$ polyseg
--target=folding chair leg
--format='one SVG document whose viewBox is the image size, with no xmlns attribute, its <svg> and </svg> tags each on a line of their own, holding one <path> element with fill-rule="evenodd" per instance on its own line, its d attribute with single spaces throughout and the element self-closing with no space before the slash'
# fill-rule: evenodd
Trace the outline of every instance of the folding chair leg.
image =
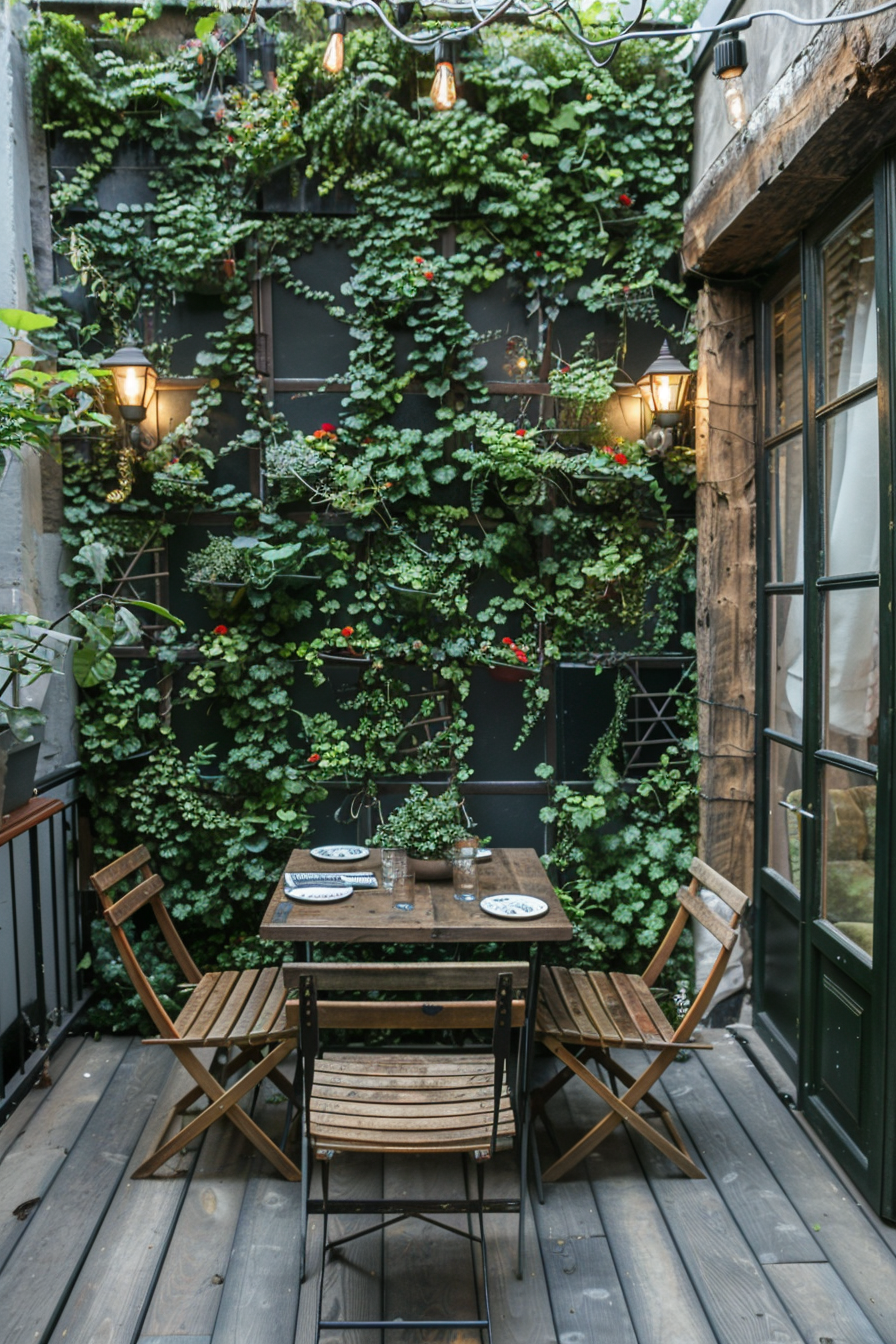
<svg viewBox="0 0 896 1344">
<path fill-rule="evenodd" d="M 586 1156 L 623 1121 L 627 1123 L 668 1157 L 688 1176 L 695 1179 L 702 1179 L 706 1176 L 694 1163 L 683 1144 L 678 1146 L 657 1133 L 644 1118 L 635 1111 L 634 1106 L 647 1094 L 649 1086 L 661 1075 L 669 1061 L 663 1062 L 661 1057 L 669 1052 L 662 1052 L 621 1099 L 558 1042 L 546 1037 L 545 1042 L 555 1055 L 584 1081 L 610 1108 L 609 1114 L 580 1139 L 542 1175 L 545 1181 L 551 1181 L 566 1173 Z"/>
<path fill-rule="evenodd" d="M 288 1180 L 301 1180 L 301 1173 L 280 1149 L 238 1105 L 239 1100 L 269 1073 L 274 1064 L 278 1063 L 293 1049 L 292 1041 L 283 1041 L 227 1091 L 200 1062 L 190 1047 L 172 1045 L 173 1053 L 209 1099 L 209 1105 L 173 1138 L 159 1145 L 151 1156 L 131 1174 L 138 1179 L 149 1175 L 222 1116 L 226 1116 Z"/>
<path fill-rule="evenodd" d="M 538 1151 L 535 1127 L 534 1122 L 530 1125 L 528 1133 L 536 1185 L 536 1191 L 539 1204 L 544 1205 L 545 1201 L 540 1158 Z"/>
</svg>

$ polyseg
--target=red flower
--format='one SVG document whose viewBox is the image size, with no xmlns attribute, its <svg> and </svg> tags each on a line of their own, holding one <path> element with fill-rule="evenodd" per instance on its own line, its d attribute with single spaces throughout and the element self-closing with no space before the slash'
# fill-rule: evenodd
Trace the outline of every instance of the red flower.
<svg viewBox="0 0 896 1344">
<path fill-rule="evenodd" d="M 625 193 L 621 193 L 618 198 L 619 203 L 625 207 L 631 207 L 633 204 L 633 200 Z"/>
<path fill-rule="evenodd" d="M 628 460 L 626 455 L 621 452 L 617 452 L 613 455 L 614 457 L 614 461 L 620 465 L 628 465 Z"/>
<path fill-rule="evenodd" d="M 227 142 L 231 144 L 235 143 L 235 138 L 232 134 L 228 134 L 227 138 Z"/>
<path fill-rule="evenodd" d="M 542 251 L 536 250 L 534 254 L 536 258 L 541 258 L 543 254 L 542 255 Z"/>
<path fill-rule="evenodd" d="M 423 264 L 425 259 L 421 256 L 414 256 L 413 261 L 418 264 Z"/>
<path fill-rule="evenodd" d="M 513 646 L 513 640 L 509 637 L 505 637 L 501 640 L 503 644 L 509 646 Z"/>
<path fill-rule="evenodd" d="M 214 627 L 213 633 L 220 636 L 228 634 L 228 627 L 222 624 L 220 624 Z"/>
<path fill-rule="evenodd" d="M 350 638 L 354 632 L 354 628 L 350 626 L 345 626 L 341 631 L 341 635 L 345 638 Z"/>
<path fill-rule="evenodd" d="M 521 160 L 524 162 L 528 161 L 529 157 L 528 153 L 522 153 L 521 156 Z"/>
<path fill-rule="evenodd" d="M 326 433 L 337 433 L 337 427 L 329 422 L 323 422 L 320 427 L 321 430 Z"/>
<path fill-rule="evenodd" d="M 521 437 L 525 437 L 527 433 L 527 430 L 523 428 L 518 428 L 515 432 L 516 436 Z"/>
<path fill-rule="evenodd" d="M 312 753 L 307 759 L 308 763 L 314 764 L 318 762 L 321 758 L 319 753 Z"/>
<path fill-rule="evenodd" d="M 435 272 L 429 271 L 424 272 L 424 277 L 427 281 L 431 281 L 435 278 L 434 273 Z"/>
<path fill-rule="evenodd" d="M 515 651 L 515 655 L 519 662 L 523 664 L 527 663 L 528 659 L 526 653 L 522 649 L 518 648 Z"/>
</svg>

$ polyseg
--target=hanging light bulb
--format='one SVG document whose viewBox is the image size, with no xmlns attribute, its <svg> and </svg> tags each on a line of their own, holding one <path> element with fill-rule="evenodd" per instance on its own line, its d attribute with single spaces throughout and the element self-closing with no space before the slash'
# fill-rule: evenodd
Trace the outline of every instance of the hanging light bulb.
<svg viewBox="0 0 896 1344">
<path fill-rule="evenodd" d="M 724 38 L 715 45 L 713 53 L 713 74 L 724 82 L 724 94 L 727 120 L 734 130 L 739 131 L 748 121 L 748 108 L 746 94 L 741 77 L 747 67 L 747 51 L 745 42 L 738 38 Z"/>
<path fill-rule="evenodd" d="M 322 69 L 335 76 L 342 72 L 344 63 L 344 37 L 346 29 L 346 21 L 344 12 L 340 10 L 329 15 L 328 22 L 330 33 L 329 39 L 322 62 Z"/>
<path fill-rule="evenodd" d="M 440 41 L 435 48 L 436 71 L 431 90 L 431 98 L 436 111 L 447 111 L 454 107 L 457 99 L 456 79 L 453 61 L 448 57 L 448 47 L 446 43 Z"/>
</svg>

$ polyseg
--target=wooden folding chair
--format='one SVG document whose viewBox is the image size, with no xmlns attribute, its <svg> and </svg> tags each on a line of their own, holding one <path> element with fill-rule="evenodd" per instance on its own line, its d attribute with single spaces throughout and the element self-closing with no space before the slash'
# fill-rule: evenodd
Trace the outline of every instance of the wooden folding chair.
<svg viewBox="0 0 896 1344">
<path fill-rule="evenodd" d="M 696 857 L 689 866 L 693 881 L 677 893 L 680 906 L 656 954 L 642 976 L 616 973 L 611 974 L 555 967 L 543 969 L 536 1019 L 536 1035 L 559 1059 L 564 1068 L 529 1096 L 534 1116 L 543 1115 L 545 1103 L 576 1074 L 611 1108 L 607 1114 L 543 1172 L 543 1181 L 559 1178 L 585 1157 L 623 1120 L 657 1147 L 690 1177 L 703 1179 L 704 1173 L 694 1163 L 666 1108 L 649 1092 L 681 1049 L 712 1047 L 689 1039 L 706 1012 L 721 981 L 737 939 L 737 925 L 749 898 Z M 679 1025 L 673 1030 L 651 990 L 683 932 L 689 915 L 699 921 L 720 942 L 720 950 L 709 973 Z M 653 1059 L 636 1079 L 612 1057 L 611 1051 L 627 1049 L 652 1052 Z M 732 912 L 728 923 L 710 909 L 700 893 L 701 886 L 721 898 Z M 643 1100 L 665 1125 L 669 1138 L 658 1132 L 635 1108 Z M 592 1060 L 603 1067 L 615 1084 L 611 1089 L 586 1066 Z M 614 1086 L 618 1080 L 626 1089 L 620 1097 Z"/>
<path fill-rule="evenodd" d="M 324 1248 L 317 1309 L 318 1332 L 345 1328 L 345 1322 L 321 1320 L 325 1255 L 344 1242 L 413 1216 L 469 1239 L 479 1250 L 482 1266 L 483 1314 L 475 1319 L 444 1321 L 401 1321 L 401 1329 L 459 1329 L 487 1331 L 491 1341 L 483 1212 L 520 1212 L 521 1199 L 484 1201 L 483 1163 L 497 1151 L 512 1145 L 517 1126 L 506 1074 L 512 1029 L 524 1024 L 525 1002 L 513 994 L 527 985 L 529 968 L 526 963 L 449 963 L 381 964 L 311 963 L 284 967 L 287 984 L 299 986 L 299 1000 L 287 1004 L 288 1020 L 298 1026 L 299 1046 L 295 1099 L 302 1113 L 302 1167 L 307 1172 L 311 1152 L 321 1162 L 322 1199 L 309 1200 L 303 1184 L 302 1276 L 304 1280 L 304 1242 L 308 1212 L 322 1213 Z M 477 1162 L 477 1196 L 461 1199 L 399 1197 L 381 1200 L 332 1200 L 328 1193 L 329 1163 L 340 1152 L 440 1155 L 457 1152 Z M 491 1029 L 491 1049 L 426 1053 L 356 1051 L 319 1055 L 320 1028 L 428 1030 Z M 487 990 L 488 998 L 366 999 L 318 999 L 318 991 L 373 991 L 405 993 L 417 989 L 429 996 Z M 330 1215 L 372 1213 L 382 1220 L 362 1233 L 331 1241 L 327 1238 Z M 462 1213 L 478 1217 L 478 1234 L 439 1222 L 432 1214 Z M 379 1329 L 396 1328 L 396 1321 L 351 1322 L 352 1328 Z"/>
<path fill-rule="evenodd" d="M 140 845 L 90 877 L 119 955 L 159 1035 L 143 1043 L 168 1046 L 196 1084 L 173 1107 L 154 1153 L 131 1174 L 138 1179 L 149 1175 L 222 1116 L 230 1120 L 289 1181 L 302 1179 L 298 1168 L 239 1105 L 240 1100 L 270 1076 L 288 1098 L 292 1084 L 276 1067 L 294 1048 L 294 1032 L 287 1027 L 285 1007 L 287 994 L 279 968 L 201 973 L 183 943 L 162 900 L 163 880 L 151 871 L 149 851 Z M 142 968 L 124 927 L 126 922 L 148 904 L 185 980 L 193 986 L 178 1016 L 172 1021 Z M 251 1065 L 228 1089 L 208 1070 L 199 1053 L 208 1049 L 238 1051 L 223 1070 L 224 1082 Z M 174 1116 L 187 1110 L 204 1095 L 209 1104 L 166 1143 L 163 1138 Z M 114 888 L 137 873 L 142 880 L 118 900 L 110 895 Z"/>
</svg>

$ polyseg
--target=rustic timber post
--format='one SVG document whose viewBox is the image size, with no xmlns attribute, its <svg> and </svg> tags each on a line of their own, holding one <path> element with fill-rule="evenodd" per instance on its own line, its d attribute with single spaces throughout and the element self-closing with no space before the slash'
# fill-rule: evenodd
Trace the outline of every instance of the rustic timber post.
<svg viewBox="0 0 896 1344">
<path fill-rule="evenodd" d="M 700 853 L 703 860 L 743 890 L 751 891 L 753 863 L 756 678 L 756 394 L 753 299 L 748 289 L 705 284 L 697 309 L 699 366 L 696 405 L 697 500 L 698 553 L 697 564 L 697 644 L 700 753 Z"/>
</svg>

